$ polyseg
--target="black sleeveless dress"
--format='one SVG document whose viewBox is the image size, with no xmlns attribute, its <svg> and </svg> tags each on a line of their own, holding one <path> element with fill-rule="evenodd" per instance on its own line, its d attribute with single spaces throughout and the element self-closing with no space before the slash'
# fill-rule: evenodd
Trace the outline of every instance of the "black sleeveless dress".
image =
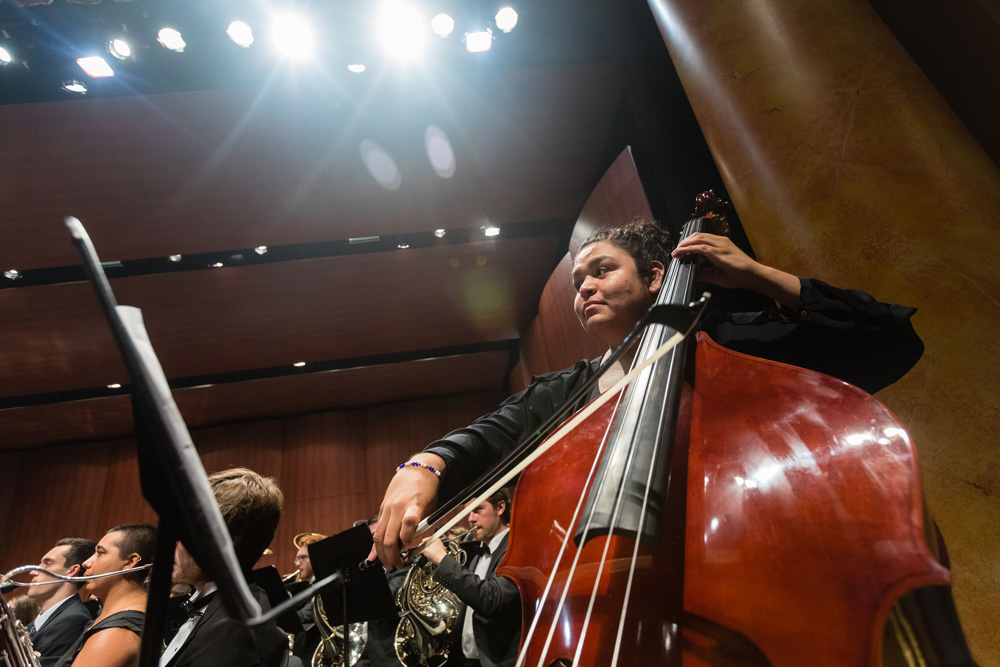
<svg viewBox="0 0 1000 667">
<path fill-rule="evenodd" d="M 112 615 L 88 627 L 72 646 L 59 660 L 54 667 L 70 667 L 88 639 L 93 635 L 103 630 L 113 628 L 125 628 L 141 636 L 146 613 L 133 610 L 126 610 Z"/>
</svg>

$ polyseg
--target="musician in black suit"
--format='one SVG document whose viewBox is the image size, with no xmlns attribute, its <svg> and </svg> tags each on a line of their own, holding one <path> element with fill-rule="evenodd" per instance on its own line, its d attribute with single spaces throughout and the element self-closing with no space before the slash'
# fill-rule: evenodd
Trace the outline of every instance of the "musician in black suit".
<svg viewBox="0 0 1000 667">
<path fill-rule="evenodd" d="M 196 589 L 186 604 L 191 617 L 182 624 L 166 648 L 159 662 L 160 667 L 277 667 L 286 664 L 289 654 L 287 637 L 273 622 L 249 628 L 243 621 L 230 617 L 216 592 L 217 588 L 183 545 L 179 542 L 176 547 L 173 582 L 191 584 Z M 247 575 L 273 538 L 282 510 L 283 496 L 275 481 L 244 468 L 236 468 L 209 475 L 209 481 L 232 538 L 240 564 Z M 269 608 L 266 596 L 257 586 L 251 584 L 251 589 L 265 610 Z"/>
<path fill-rule="evenodd" d="M 82 584 L 60 581 L 39 572 L 33 572 L 31 582 L 53 581 L 52 585 L 30 586 L 27 594 L 39 604 L 39 614 L 28 627 L 34 650 L 41 655 L 40 662 L 43 667 L 54 665 L 68 648 L 76 641 L 93 618 L 80 599 L 79 590 Z M 96 542 L 81 538 L 63 538 L 41 558 L 40 566 L 53 573 L 68 576 L 82 576 L 85 572 L 83 564 L 94 552 Z"/>
<path fill-rule="evenodd" d="M 499 667 L 511 667 L 515 665 L 520 638 L 521 620 L 521 605 L 519 591 L 511 579 L 496 576 L 495 571 L 505 555 L 508 541 L 510 513 L 510 495 L 508 489 L 501 489 L 471 511 L 469 518 L 470 526 L 476 529 L 477 542 L 463 546 L 471 556 L 464 566 L 447 553 L 440 541 L 435 541 L 422 552 L 425 557 L 438 566 L 433 579 L 456 594 L 466 607 L 462 620 L 461 642 L 455 664 L 468 666 Z"/>
</svg>

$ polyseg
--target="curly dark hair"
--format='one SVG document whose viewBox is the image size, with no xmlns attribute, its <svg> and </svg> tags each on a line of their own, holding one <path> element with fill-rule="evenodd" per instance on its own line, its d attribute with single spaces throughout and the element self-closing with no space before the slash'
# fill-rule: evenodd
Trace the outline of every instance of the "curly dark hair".
<svg viewBox="0 0 1000 667">
<path fill-rule="evenodd" d="M 600 229 L 585 239 L 580 245 L 580 252 L 589 245 L 604 241 L 612 244 L 629 254 L 633 259 L 642 278 L 646 281 L 652 277 L 651 263 L 656 260 L 665 266 L 669 265 L 672 242 L 671 235 L 656 224 L 639 218 L 620 226 Z"/>
</svg>

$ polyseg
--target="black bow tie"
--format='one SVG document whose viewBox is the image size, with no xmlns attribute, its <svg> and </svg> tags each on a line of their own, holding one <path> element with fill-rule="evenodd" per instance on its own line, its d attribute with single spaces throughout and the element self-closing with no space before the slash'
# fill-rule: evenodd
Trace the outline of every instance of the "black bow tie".
<svg viewBox="0 0 1000 667">
<path fill-rule="evenodd" d="M 214 592 L 201 597 L 193 601 L 190 598 L 182 603 L 180 607 L 183 613 L 190 619 L 190 618 L 203 615 L 204 611 L 204 607 L 206 607 L 214 596 Z"/>
<path fill-rule="evenodd" d="M 482 557 L 489 557 L 491 554 L 491 550 L 487 544 L 480 542 L 474 542 L 472 543 L 468 543 L 463 546 L 471 557 L 481 556 Z"/>
</svg>

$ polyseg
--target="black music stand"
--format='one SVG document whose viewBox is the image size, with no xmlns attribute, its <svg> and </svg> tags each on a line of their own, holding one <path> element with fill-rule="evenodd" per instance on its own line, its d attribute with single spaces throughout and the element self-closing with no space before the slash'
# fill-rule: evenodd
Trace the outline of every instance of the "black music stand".
<svg viewBox="0 0 1000 667">
<path fill-rule="evenodd" d="M 308 546 L 308 554 L 318 580 L 338 571 L 345 573 L 345 585 L 340 589 L 320 592 L 330 625 L 345 625 L 345 637 L 349 636 L 346 631 L 347 624 L 396 617 L 398 613 L 382 566 L 361 568 L 372 548 L 372 537 L 368 526 L 363 524 L 347 530 Z"/>
<path fill-rule="evenodd" d="M 154 667 L 158 661 L 165 624 L 175 542 L 181 540 L 209 577 L 218 584 L 219 594 L 231 616 L 245 620 L 261 617 L 261 611 L 241 571 L 228 530 L 219 511 L 198 454 L 171 395 L 169 386 L 147 336 L 139 309 L 126 306 L 118 306 L 90 239 L 79 220 L 71 217 L 65 220 L 82 260 L 84 271 L 92 284 L 132 380 L 131 393 L 142 493 L 159 516 L 158 538 L 139 663 L 141 667 Z"/>
</svg>

